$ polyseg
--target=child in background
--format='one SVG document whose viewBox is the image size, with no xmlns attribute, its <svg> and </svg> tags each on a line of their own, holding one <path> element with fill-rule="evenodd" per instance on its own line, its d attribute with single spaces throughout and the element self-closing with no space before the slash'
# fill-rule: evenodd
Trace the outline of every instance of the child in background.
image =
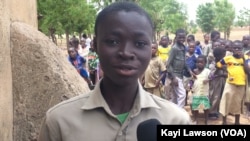
<svg viewBox="0 0 250 141">
<path fill-rule="evenodd" d="M 94 49 L 93 44 L 93 40 L 92 42 L 91 40 L 90 45 L 88 56 L 88 71 L 89 69 L 90 78 L 94 85 L 95 85 L 98 80 L 97 75 L 98 60 L 98 56 Z"/>
<path fill-rule="evenodd" d="M 250 50 L 250 35 L 245 35 L 242 37 L 243 47 L 243 53 L 245 53 Z"/>
<path fill-rule="evenodd" d="M 237 40 L 232 43 L 233 55 L 231 56 L 225 56 L 221 61 L 217 62 L 217 67 L 222 68 L 225 64 L 227 67 L 228 76 L 227 78 L 222 96 L 220 103 L 219 112 L 222 114 L 223 118 L 223 123 L 221 124 L 226 125 L 227 123 L 227 115 L 230 113 L 234 115 L 235 117 L 235 124 L 238 125 L 240 124 L 240 115 L 242 112 L 242 105 L 244 96 L 246 91 L 245 92 L 246 80 L 246 75 L 244 67 L 244 61 L 246 57 L 246 56 L 243 55 L 243 45 L 241 41 Z"/>
<path fill-rule="evenodd" d="M 77 49 L 76 51 L 75 47 L 69 47 L 68 51 L 69 57 L 68 55 L 68 59 L 72 65 L 76 68 L 78 72 L 84 79 L 87 83 L 90 89 L 91 87 L 91 90 L 93 85 L 92 83 L 89 76 L 87 71 L 86 68 L 86 60 L 78 54 Z"/>
<path fill-rule="evenodd" d="M 192 112 L 194 116 L 194 121 L 197 123 L 198 114 L 200 109 L 204 110 L 205 122 L 206 126 L 207 125 L 208 119 L 208 113 L 210 108 L 210 104 L 208 96 L 209 90 L 209 76 L 210 70 L 206 68 L 205 69 L 206 62 L 207 64 L 207 59 L 205 55 L 199 55 L 196 62 L 196 67 L 197 67 L 194 71 L 195 75 L 196 73 L 196 78 L 192 87 L 192 102 L 191 104 Z"/>
<path fill-rule="evenodd" d="M 195 50 L 195 54 L 200 55 L 202 55 L 202 50 L 200 46 L 200 42 L 198 45 L 196 43 Z M 190 41 L 195 41 L 195 36 L 191 34 L 187 36 L 187 44 L 189 44 Z M 187 45 L 187 50 L 188 48 L 188 47 Z"/>
<path fill-rule="evenodd" d="M 163 85 L 161 84 L 161 80 L 166 72 L 166 68 L 164 63 L 160 58 L 160 57 L 156 55 L 158 47 L 157 43 L 152 43 L 152 56 L 148 66 L 144 74 L 144 86 L 145 90 L 160 97 L 164 96 L 163 95 L 162 91 Z"/>
<path fill-rule="evenodd" d="M 232 50 L 232 41 L 230 40 L 226 40 L 225 46 L 226 52 L 226 56 L 233 55 Z"/>
<path fill-rule="evenodd" d="M 209 34 L 204 34 L 203 39 L 204 37 L 204 42 L 201 47 L 202 47 L 202 51 L 203 55 L 208 56 L 209 53 L 212 52 L 212 46 L 210 42 L 209 41 L 210 39 Z"/>
<path fill-rule="evenodd" d="M 247 118 L 250 120 L 250 50 L 248 51 L 246 51 L 245 54 L 247 55 L 247 59 L 245 59 L 245 71 L 247 75 L 247 81 L 246 92 L 245 101 L 244 101 L 246 108 L 246 113 L 245 113 Z"/>
<path fill-rule="evenodd" d="M 210 108 L 208 117 L 211 119 L 218 119 L 219 117 L 219 105 L 224 88 L 226 80 L 227 74 L 226 68 L 224 67 L 220 68 L 216 67 L 216 63 L 218 62 L 225 57 L 226 51 L 224 48 L 218 47 L 213 50 L 213 55 L 215 59 L 210 68 L 211 72 L 209 76 L 210 81 L 209 82 L 209 97 L 211 105 L 211 108 Z"/>
<path fill-rule="evenodd" d="M 176 41 L 172 48 L 171 48 L 167 62 L 167 66 L 168 78 L 172 80 L 171 84 L 172 84 L 173 89 L 174 93 L 172 99 L 171 97 L 171 101 L 179 106 L 179 107 L 184 108 L 185 104 L 186 95 L 186 91 L 183 84 L 183 73 L 184 69 L 187 69 L 189 73 L 193 76 L 194 75 L 190 68 L 187 67 L 185 58 L 186 48 L 184 44 L 184 43 L 186 39 L 186 31 L 183 29 L 178 29 L 175 35 L 176 35 L 175 39 Z"/>
<path fill-rule="evenodd" d="M 169 55 L 169 50 L 170 52 L 171 47 L 169 47 L 169 37 L 167 36 L 162 36 L 160 41 L 159 44 L 160 45 L 157 50 L 157 56 L 159 56 L 162 60 L 164 63 L 165 64 Z"/>
<path fill-rule="evenodd" d="M 216 65 L 214 64 L 213 64 L 215 60 L 214 55 L 213 57 L 213 52 L 210 52 L 207 59 L 208 59 L 208 61 L 207 68 L 210 69 L 214 66 Z M 221 43 L 218 41 L 216 41 L 212 43 L 212 49 L 213 51 L 216 47 L 217 48 L 221 46 Z"/>
<path fill-rule="evenodd" d="M 169 44 L 169 37 L 167 36 L 162 36 L 159 42 L 159 45 L 161 46 L 158 47 L 156 55 L 160 57 L 161 60 L 162 58 L 162 60 L 165 65 L 168 58 L 171 47 Z M 167 73 L 162 72 L 160 73 L 165 75 L 163 76 L 161 82 L 162 80 L 162 84 L 165 84 L 166 74 Z"/>
<path fill-rule="evenodd" d="M 186 63 L 187 67 L 191 69 L 193 71 L 196 67 L 196 60 L 198 56 L 199 55 L 195 54 L 195 45 L 196 47 L 195 41 L 190 41 L 188 45 L 189 46 L 188 50 L 186 54 Z M 187 99 L 188 101 L 188 94 L 191 89 L 193 83 L 193 79 L 191 75 L 188 71 L 189 70 L 185 69 L 183 75 L 184 73 L 184 80 L 183 78 L 184 83 L 184 87 L 186 90 L 186 105 L 188 104 Z"/>
</svg>

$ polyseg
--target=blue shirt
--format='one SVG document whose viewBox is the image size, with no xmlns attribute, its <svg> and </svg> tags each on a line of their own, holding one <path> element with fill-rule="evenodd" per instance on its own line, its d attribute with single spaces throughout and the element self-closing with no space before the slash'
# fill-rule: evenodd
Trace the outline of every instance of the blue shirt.
<svg viewBox="0 0 250 141">
<path fill-rule="evenodd" d="M 75 59 L 74 59 L 69 56 L 68 59 L 73 66 L 75 67 L 82 77 L 87 78 L 88 78 L 88 74 L 85 68 L 83 67 L 86 62 L 86 60 L 78 54 L 77 55 Z"/>
<path fill-rule="evenodd" d="M 186 56 L 186 63 L 187 67 L 191 69 L 193 71 L 196 67 L 196 62 L 198 55 L 194 53 L 194 54 L 190 56 Z M 189 74 L 188 70 L 184 70 L 184 76 L 189 77 L 191 77 L 190 72 Z"/>
</svg>

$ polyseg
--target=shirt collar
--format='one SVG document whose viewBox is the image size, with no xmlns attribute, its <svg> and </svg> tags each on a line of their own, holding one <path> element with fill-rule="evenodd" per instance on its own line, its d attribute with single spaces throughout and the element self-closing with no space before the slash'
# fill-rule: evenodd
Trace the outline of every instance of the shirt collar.
<svg viewBox="0 0 250 141">
<path fill-rule="evenodd" d="M 155 108 L 160 109 L 160 108 L 156 102 L 155 103 L 154 96 L 151 94 L 150 94 L 144 90 L 138 80 L 139 88 L 138 93 L 136 97 L 134 105 L 130 112 L 131 116 L 135 116 L 139 114 L 139 113 L 142 109 L 151 108 Z M 102 108 L 108 113 L 111 115 L 115 116 L 111 111 L 109 107 L 101 93 L 100 86 L 101 81 L 99 81 L 96 85 L 94 89 L 90 93 L 90 95 L 87 101 L 83 105 L 81 108 L 81 109 L 86 110 L 93 110 L 97 108 Z"/>
</svg>

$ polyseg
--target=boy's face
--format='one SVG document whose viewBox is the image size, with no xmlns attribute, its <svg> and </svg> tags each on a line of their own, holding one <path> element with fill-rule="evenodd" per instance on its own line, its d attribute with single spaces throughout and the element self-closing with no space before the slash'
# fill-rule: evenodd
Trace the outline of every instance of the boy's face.
<svg viewBox="0 0 250 141">
<path fill-rule="evenodd" d="M 248 46 L 250 43 L 250 36 L 243 36 L 242 42 L 244 46 Z"/>
<path fill-rule="evenodd" d="M 243 51 L 243 44 L 239 43 L 233 43 L 232 48 L 233 54 L 237 56 L 235 57 L 241 57 L 243 53 L 242 49 Z"/>
<path fill-rule="evenodd" d="M 152 56 L 156 55 L 156 53 L 158 49 L 158 48 L 157 44 L 152 44 Z"/>
<path fill-rule="evenodd" d="M 196 65 L 198 69 L 203 69 L 204 68 L 206 64 L 204 59 L 202 58 L 197 58 L 197 60 Z"/>
<path fill-rule="evenodd" d="M 194 40 L 190 37 L 187 38 L 187 43 L 189 43 L 190 42 Z"/>
<path fill-rule="evenodd" d="M 184 33 L 178 33 L 176 37 L 176 42 L 179 44 L 183 45 L 186 39 L 186 34 Z"/>
<path fill-rule="evenodd" d="M 220 34 L 217 34 L 213 37 L 215 38 L 210 39 L 214 42 L 218 40 L 219 38 L 220 40 Z"/>
<path fill-rule="evenodd" d="M 86 47 L 86 41 L 85 40 L 81 40 L 81 45 L 83 48 Z"/>
<path fill-rule="evenodd" d="M 68 51 L 68 53 L 71 59 L 72 57 L 72 59 L 76 58 L 77 54 L 76 50 L 73 48 L 69 48 Z"/>
<path fill-rule="evenodd" d="M 212 47 L 213 49 L 216 48 L 220 47 L 221 43 L 220 45 L 220 42 L 214 42 Z"/>
<path fill-rule="evenodd" d="M 205 35 L 204 38 L 205 41 L 209 41 L 210 37 L 209 39 L 209 35 Z"/>
<path fill-rule="evenodd" d="M 225 44 L 225 48 L 227 51 L 231 51 L 232 50 L 231 43 L 230 42 L 226 42 Z"/>
<path fill-rule="evenodd" d="M 189 42 L 188 52 L 190 53 L 194 53 L 195 51 L 195 43 L 191 42 L 190 44 Z"/>
<path fill-rule="evenodd" d="M 162 37 L 160 42 L 163 47 L 167 47 L 169 42 L 168 38 L 166 37 Z"/>
<path fill-rule="evenodd" d="M 153 30 L 149 22 L 146 17 L 141 15 L 136 12 L 132 12 L 118 11 L 120 12 L 113 13 L 109 16 L 105 17 L 101 24 L 97 25 L 97 31 L 95 41 L 95 47 L 100 60 L 101 65 L 103 71 L 106 79 L 118 85 L 125 85 L 137 82 L 138 78 L 142 75 L 147 67 L 149 62 L 151 58 L 151 54 L 152 46 L 151 48 L 152 40 Z"/>
</svg>

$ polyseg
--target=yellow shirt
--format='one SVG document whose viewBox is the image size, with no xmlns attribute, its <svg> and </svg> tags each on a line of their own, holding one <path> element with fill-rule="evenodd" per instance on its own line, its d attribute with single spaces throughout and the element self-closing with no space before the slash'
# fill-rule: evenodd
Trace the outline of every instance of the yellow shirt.
<svg viewBox="0 0 250 141">
<path fill-rule="evenodd" d="M 246 83 L 246 75 L 244 69 L 244 63 L 242 58 L 236 58 L 232 56 L 227 56 L 222 59 L 222 60 L 217 63 L 217 67 L 221 68 L 224 64 L 225 65 L 227 66 L 228 76 L 226 82 L 227 80 L 227 83 L 238 85 L 245 85 Z M 246 55 L 245 58 L 247 58 Z"/>
<path fill-rule="evenodd" d="M 169 52 L 171 48 L 170 46 L 166 47 L 159 46 L 158 49 L 157 54 L 164 62 L 165 63 L 169 55 Z"/>
</svg>

